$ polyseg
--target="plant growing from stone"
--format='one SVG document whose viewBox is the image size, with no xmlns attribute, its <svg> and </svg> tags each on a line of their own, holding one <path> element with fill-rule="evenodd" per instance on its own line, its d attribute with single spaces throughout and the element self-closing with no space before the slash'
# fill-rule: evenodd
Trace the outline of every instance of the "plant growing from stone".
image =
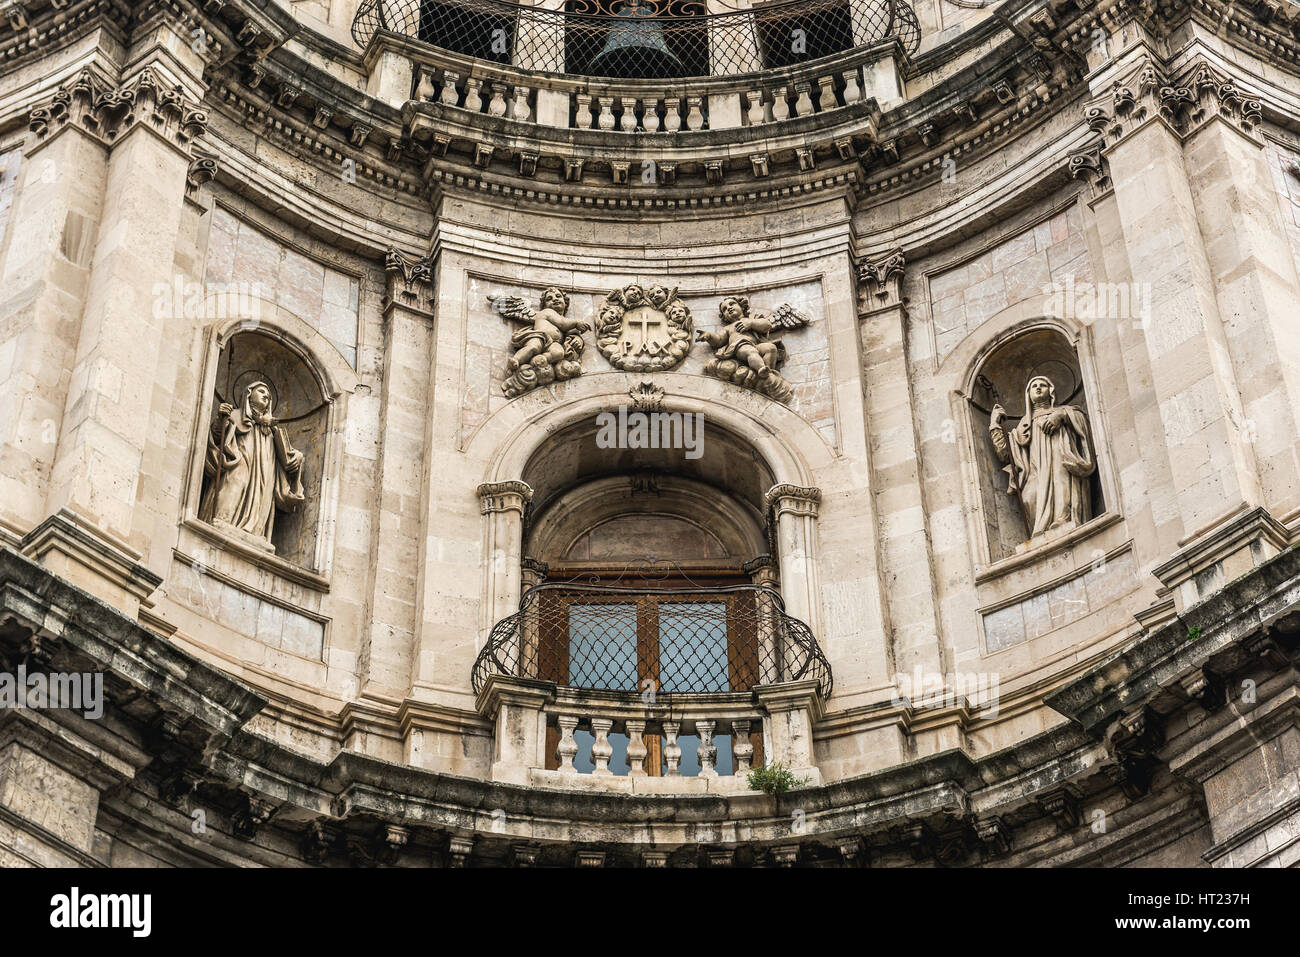
<svg viewBox="0 0 1300 957">
<path fill-rule="evenodd" d="M 747 780 L 748 787 L 752 790 L 759 790 L 771 795 L 779 795 L 791 789 L 806 786 L 809 782 L 808 777 L 797 778 L 790 769 L 779 763 L 772 763 L 751 768 Z"/>
</svg>

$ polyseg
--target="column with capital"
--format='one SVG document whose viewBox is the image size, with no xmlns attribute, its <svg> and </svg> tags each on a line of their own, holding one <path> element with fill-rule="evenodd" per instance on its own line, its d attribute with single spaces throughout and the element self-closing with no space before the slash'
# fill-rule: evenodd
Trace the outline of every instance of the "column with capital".
<svg viewBox="0 0 1300 957">
<path fill-rule="evenodd" d="M 481 511 L 485 520 L 484 532 L 487 560 L 485 564 L 483 593 L 486 597 L 486 622 L 488 629 L 498 621 L 517 611 L 521 594 L 523 521 L 525 511 L 534 491 L 523 481 L 484 483 L 478 487 Z"/>
<path fill-rule="evenodd" d="M 765 494 L 765 508 L 771 515 L 775 528 L 782 592 L 787 614 L 805 622 L 817 636 L 821 634 L 821 601 L 817 565 L 815 557 L 816 523 L 821 497 L 820 489 L 802 487 L 791 484 L 777 484 Z"/>
<path fill-rule="evenodd" d="M 922 479 L 922 472 L 905 342 L 907 315 L 902 291 L 905 263 L 903 252 L 897 248 L 859 263 L 859 326 L 862 348 L 868 451 L 879 510 L 877 516 L 882 568 L 888 570 L 884 590 L 894 664 L 905 674 L 918 667 L 929 673 L 943 673 L 938 615 Z"/>
</svg>

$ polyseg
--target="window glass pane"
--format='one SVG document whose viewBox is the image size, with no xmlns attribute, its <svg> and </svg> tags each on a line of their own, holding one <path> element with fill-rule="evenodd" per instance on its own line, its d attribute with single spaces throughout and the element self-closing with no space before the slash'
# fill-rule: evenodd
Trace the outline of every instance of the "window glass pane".
<svg viewBox="0 0 1300 957">
<path fill-rule="evenodd" d="M 729 691 L 726 602 L 663 602 L 658 605 L 660 690 L 664 692 L 696 693 Z"/>
<path fill-rule="evenodd" d="M 577 604 L 569 604 L 569 682 L 570 687 L 612 690 L 637 690 L 637 608 L 635 604 L 607 603 Z"/>
</svg>

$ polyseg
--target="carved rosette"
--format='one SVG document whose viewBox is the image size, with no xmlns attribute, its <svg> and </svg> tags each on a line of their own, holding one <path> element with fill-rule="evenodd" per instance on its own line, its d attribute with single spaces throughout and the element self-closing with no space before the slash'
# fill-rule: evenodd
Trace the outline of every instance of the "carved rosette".
<svg viewBox="0 0 1300 957">
<path fill-rule="evenodd" d="M 677 366 L 691 350 L 694 325 L 689 309 L 674 289 L 656 284 L 646 289 L 637 283 L 609 293 L 598 309 L 595 334 L 598 348 L 615 368 L 630 372 L 644 372 L 665 370 Z"/>
</svg>

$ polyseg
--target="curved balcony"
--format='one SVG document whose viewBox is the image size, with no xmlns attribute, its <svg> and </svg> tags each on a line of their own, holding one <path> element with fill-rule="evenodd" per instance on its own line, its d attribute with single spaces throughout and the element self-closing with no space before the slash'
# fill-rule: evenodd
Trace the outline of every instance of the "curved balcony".
<svg viewBox="0 0 1300 957">
<path fill-rule="evenodd" d="M 905 0 L 789 0 L 749 9 L 707 13 L 701 0 L 568 0 L 560 10 L 523 5 L 504 0 L 362 0 L 352 26 L 352 36 L 363 50 L 380 31 L 420 41 L 461 56 L 561 76 L 636 79 L 698 78 L 740 76 L 796 66 L 895 38 L 910 55 L 920 44 L 920 30 L 915 14 Z"/>
<path fill-rule="evenodd" d="M 786 614 L 781 596 L 770 587 L 746 584 L 721 587 L 634 588 L 600 584 L 544 583 L 524 592 L 519 610 L 495 624 L 473 667 L 472 686 L 480 694 L 490 675 L 554 682 L 559 687 L 582 691 L 625 693 L 646 700 L 751 692 L 757 686 L 814 680 L 824 701 L 833 691 L 830 666 L 807 624 Z"/>
</svg>

